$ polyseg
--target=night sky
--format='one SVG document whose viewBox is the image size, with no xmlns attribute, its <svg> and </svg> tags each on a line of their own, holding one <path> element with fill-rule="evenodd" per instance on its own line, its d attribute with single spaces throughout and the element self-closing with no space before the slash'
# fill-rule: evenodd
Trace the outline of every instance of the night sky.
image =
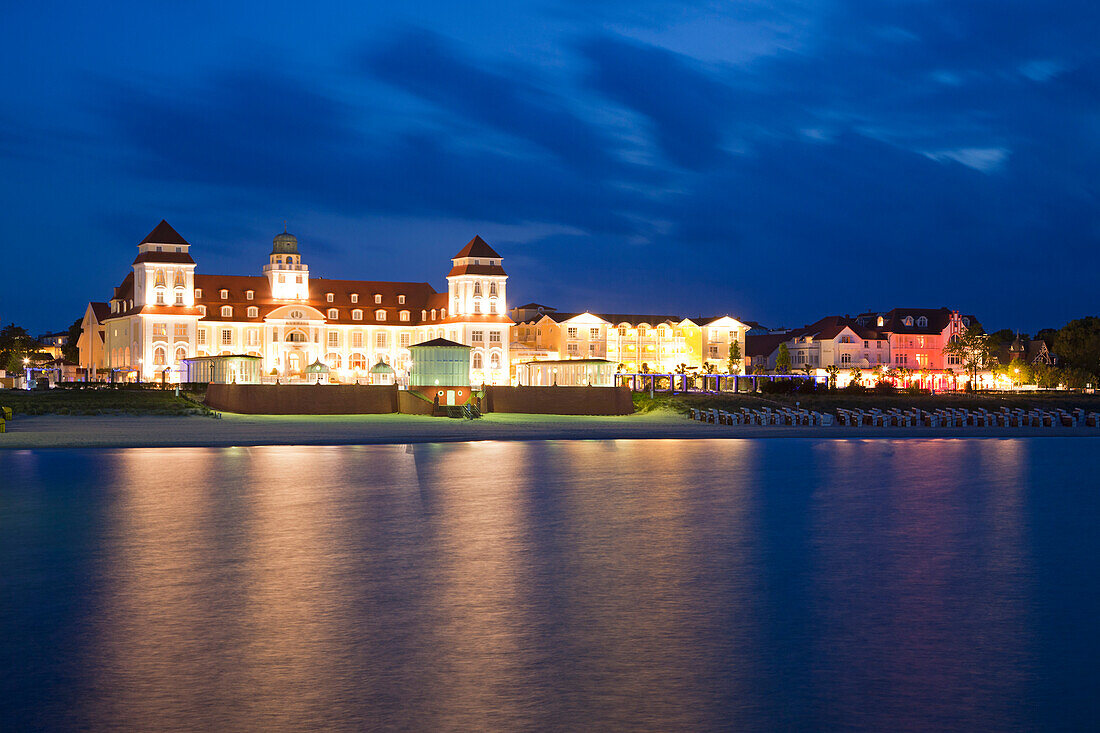
<svg viewBox="0 0 1100 733">
<path fill-rule="evenodd" d="M 4 259 L 0 318 L 38 332 L 63 329 L 125 277 L 140 239 L 164 217 L 190 242 L 200 273 L 258 274 L 285 218 L 314 276 L 430 282 L 442 290 L 450 256 L 478 233 L 505 257 L 511 305 L 534 301 L 574 310 L 710 315 L 728 313 L 774 326 L 797 326 L 824 316 L 903 306 L 952 306 L 977 315 L 990 328 L 1033 330 L 1099 311 L 1097 253 L 1100 247 L 1100 4 L 1093 0 L 1027 3 L 1004 0 L 733 2 L 681 4 L 628 2 L 500 2 L 344 3 L 325 9 L 302 3 L 57 3 L 7 3 L 1 15 L 7 32 L 0 54 L 0 181 Z"/>
</svg>

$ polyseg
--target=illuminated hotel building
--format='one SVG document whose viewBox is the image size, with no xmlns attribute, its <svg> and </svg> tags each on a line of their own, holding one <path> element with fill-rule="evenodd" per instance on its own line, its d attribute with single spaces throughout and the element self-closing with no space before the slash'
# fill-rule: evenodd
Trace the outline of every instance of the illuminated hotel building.
<svg viewBox="0 0 1100 733">
<path fill-rule="evenodd" d="M 311 363 L 323 362 L 340 382 L 366 381 L 370 368 L 381 360 L 395 368 L 398 383 L 407 383 L 411 345 L 440 337 L 471 346 L 470 384 L 506 384 L 508 380 L 510 320 L 507 315 L 507 278 L 500 255 L 478 236 L 453 256 L 445 292 L 437 292 L 429 283 L 325 279 L 312 277 L 294 236 L 286 232 L 276 235 L 262 276 L 198 274 L 189 243 L 163 220 L 140 244 L 131 271 L 113 293 L 103 324 L 105 364 L 123 379 L 139 375 L 142 380 L 178 381 L 181 359 L 197 356 L 243 354 L 262 357 L 265 378 L 298 381 Z"/>
<path fill-rule="evenodd" d="M 676 316 L 578 313 L 560 313 L 552 308 L 533 303 L 513 309 L 512 345 L 514 360 L 604 358 L 621 365 L 625 372 L 645 370 L 656 373 L 671 373 L 682 364 L 690 368 L 703 368 L 707 363 L 723 371 L 728 365 L 730 345 L 736 342 L 743 356 L 747 325 L 729 316 L 690 319 Z"/>
</svg>

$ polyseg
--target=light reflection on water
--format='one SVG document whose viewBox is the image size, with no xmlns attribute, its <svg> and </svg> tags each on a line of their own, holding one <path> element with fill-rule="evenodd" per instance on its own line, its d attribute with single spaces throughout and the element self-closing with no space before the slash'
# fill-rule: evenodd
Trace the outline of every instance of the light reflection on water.
<svg viewBox="0 0 1100 733">
<path fill-rule="evenodd" d="M 867 729 L 1025 729 L 1047 724 L 1073 727 L 1096 715 L 1095 625 L 1084 623 L 1099 609 L 1095 572 L 1097 489 L 1095 440 L 853 441 L 776 440 L 487 443 L 406 446 L 118 450 L 0 454 L 5 486 L 0 493 L 0 659 L 4 664 L 0 728 L 517 730 L 858 728 Z"/>
</svg>

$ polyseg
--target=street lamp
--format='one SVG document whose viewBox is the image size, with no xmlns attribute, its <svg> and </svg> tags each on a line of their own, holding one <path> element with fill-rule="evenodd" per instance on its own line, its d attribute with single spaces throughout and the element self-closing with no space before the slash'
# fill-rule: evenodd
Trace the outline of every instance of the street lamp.
<svg viewBox="0 0 1100 733">
<path fill-rule="evenodd" d="M 143 367 L 143 358 L 138 358 L 139 368 L 137 374 L 137 381 L 139 385 L 141 383 Z"/>
</svg>

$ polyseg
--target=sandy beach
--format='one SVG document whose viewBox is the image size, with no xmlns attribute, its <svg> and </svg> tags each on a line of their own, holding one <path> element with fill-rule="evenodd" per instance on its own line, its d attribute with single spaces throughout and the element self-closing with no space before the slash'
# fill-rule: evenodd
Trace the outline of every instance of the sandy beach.
<svg viewBox="0 0 1100 733">
<path fill-rule="evenodd" d="M 262 416 L 225 414 L 222 420 L 205 417 L 109 416 L 27 416 L 8 422 L 8 432 L 0 437 L 0 450 L 93 448 L 385 444 L 495 440 L 548 440 L 802 438 L 854 439 L 1056 437 L 1100 437 L 1100 430 L 1093 428 L 1014 428 L 980 427 L 955 428 L 723 426 L 696 422 L 673 412 L 657 412 L 621 417 L 589 417 L 495 414 L 473 421 L 404 415 L 308 416 Z"/>
</svg>

